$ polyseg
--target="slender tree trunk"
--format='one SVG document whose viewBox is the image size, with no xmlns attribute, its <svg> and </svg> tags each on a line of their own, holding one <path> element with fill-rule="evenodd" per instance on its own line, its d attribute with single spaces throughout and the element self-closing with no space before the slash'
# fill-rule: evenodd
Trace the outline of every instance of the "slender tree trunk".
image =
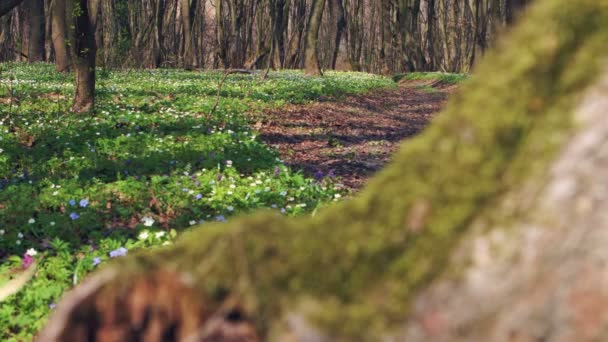
<svg viewBox="0 0 608 342">
<path fill-rule="evenodd" d="M 75 95 L 72 107 L 72 111 L 76 113 L 90 112 L 94 109 L 95 91 L 95 82 L 96 52 L 95 35 L 89 14 L 87 0 L 67 0 L 66 10 L 69 23 L 70 44 L 75 75 Z"/>
<path fill-rule="evenodd" d="M 194 66 L 194 46 L 192 38 L 192 21 L 190 7 L 190 0 L 179 0 L 180 2 L 183 25 L 184 39 L 184 48 L 183 65 L 184 69 L 188 70 L 192 70 Z"/>
<path fill-rule="evenodd" d="M 51 31 L 52 43 L 55 54 L 55 66 L 57 71 L 62 72 L 68 71 L 70 67 L 71 61 L 70 55 L 67 44 L 66 9 L 66 5 L 65 0 L 52 0 L 51 11 L 51 19 L 52 27 Z"/>
<path fill-rule="evenodd" d="M 163 19 L 166 6 L 165 0 L 156 0 L 154 11 L 154 40 L 153 45 L 152 58 L 153 66 L 156 68 L 160 67 L 162 62 L 162 50 L 163 28 Z"/>
<path fill-rule="evenodd" d="M 334 40 L 334 49 L 332 53 L 331 60 L 331 68 L 336 70 L 336 65 L 341 43 L 344 30 L 346 27 L 347 22 L 345 16 L 344 8 L 341 0 L 331 0 L 332 11 L 336 17 L 336 30 Z"/>
<path fill-rule="evenodd" d="M 427 64 L 428 70 L 432 71 L 436 70 L 436 51 L 440 49 L 435 48 L 437 44 L 433 38 L 434 37 L 435 27 L 436 14 L 435 7 L 435 0 L 427 0 L 427 30 L 425 40 L 426 38 L 427 51 L 429 59 Z"/>
<path fill-rule="evenodd" d="M 229 67 L 227 55 L 227 50 L 228 48 L 226 38 L 226 33 L 224 25 L 225 8 L 223 1 L 225 0 L 216 0 L 216 23 L 217 45 L 217 54 L 218 58 L 222 63 L 224 68 L 226 69 Z"/>
<path fill-rule="evenodd" d="M 306 35 L 305 60 L 305 70 L 307 75 L 322 75 L 321 67 L 318 58 L 318 40 L 320 27 L 325 5 L 325 0 L 313 0 L 312 5 L 308 28 Z"/>
</svg>

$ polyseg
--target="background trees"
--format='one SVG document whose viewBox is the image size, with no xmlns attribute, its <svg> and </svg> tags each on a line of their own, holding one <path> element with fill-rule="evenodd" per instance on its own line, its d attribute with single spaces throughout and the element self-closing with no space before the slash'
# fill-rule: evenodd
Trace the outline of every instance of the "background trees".
<svg viewBox="0 0 608 342">
<path fill-rule="evenodd" d="M 323 69 L 359 70 L 380 73 L 392 73 L 416 70 L 467 71 L 493 42 L 498 32 L 513 22 L 528 1 L 521 0 L 212 0 L 87 0 L 96 43 L 98 65 L 110 67 L 136 67 L 153 68 L 162 67 L 207 68 L 305 68 L 316 73 Z M 62 43 L 66 37 L 62 4 L 65 0 L 26 0 L 10 13 L 9 8 L 22 1 L 6 0 L 0 3 L 0 13 L 8 13 L 0 22 L 0 60 L 38 61 L 43 60 L 56 61 L 58 70 L 66 70 L 70 62 Z"/>
</svg>

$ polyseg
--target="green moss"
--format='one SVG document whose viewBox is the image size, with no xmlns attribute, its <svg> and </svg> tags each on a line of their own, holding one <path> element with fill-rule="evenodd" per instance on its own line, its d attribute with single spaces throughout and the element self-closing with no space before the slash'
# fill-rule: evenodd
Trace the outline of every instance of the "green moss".
<svg viewBox="0 0 608 342">
<path fill-rule="evenodd" d="M 197 281 L 208 304 L 218 306 L 226 293 L 239 296 L 262 332 L 268 332 L 287 308 L 294 309 L 306 303 L 317 302 L 322 310 L 312 310 L 309 317 L 336 340 L 367 341 L 378 339 L 382 332 L 404 319 L 410 300 L 415 293 L 442 272 L 450 252 L 473 220 L 505 192 L 521 184 L 530 171 L 545 169 L 563 143 L 571 127 L 571 112 L 580 93 L 593 82 L 608 54 L 604 44 L 608 39 L 608 0 L 545 0 L 533 6 L 527 19 L 476 69 L 479 76 L 472 78 L 450 102 L 448 108 L 423 135 L 404 144 L 391 165 L 378 174 L 357 198 L 325 209 L 312 218 L 287 219 L 266 213 L 235 220 L 229 224 L 202 228 L 186 233 L 173 248 L 124 261 L 124 273 L 135 277 L 144 263 L 146 271 L 160 266 L 191 274 Z"/>
</svg>

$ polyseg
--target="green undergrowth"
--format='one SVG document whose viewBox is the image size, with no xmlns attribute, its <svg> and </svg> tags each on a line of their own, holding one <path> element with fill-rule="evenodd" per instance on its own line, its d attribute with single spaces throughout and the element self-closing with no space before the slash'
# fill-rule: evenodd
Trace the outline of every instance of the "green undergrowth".
<svg viewBox="0 0 608 342">
<path fill-rule="evenodd" d="M 358 197 L 321 211 L 312 218 L 288 219 L 269 213 L 238 219 L 226 225 L 214 225 L 189 232 L 171 248 L 122 260 L 122 276 L 98 294 L 112 300 L 129 280 L 156 267 L 176 270 L 194 276 L 209 305 L 221 306 L 227 292 L 239 298 L 262 332 L 276 339 L 281 328 L 280 318 L 287 312 L 303 313 L 333 340 L 354 341 L 378 341 L 405 320 L 410 302 L 417 292 L 442 272 L 452 249 L 471 223 L 504 193 L 522 184 L 531 171 L 545 169 L 571 132 L 572 111 L 582 91 L 592 84 L 602 69 L 608 53 L 604 46 L 608 38 L 608 1 L 586 0 L 574 2 L 566 0 L 545 0 L 533 5 L 526 20 L 477 67 L 478 77 L 473 77 L 451 101 L 444 112 L 425 133 L 403 145 L 391 165 L 379 173 Z"/>
<path fill-rule="evenodd" d="M 395 82 L 408 81 L 431 81 L 440 83 L 444 85 L 452 85 L 461 83 L 469 78 L 469 76 L 465 74 L 446 73 L 436 72 L 414 72 L 410 73 L 403 73 L 397 74 L 392 77 Z"/>
<path fill-rule="evenodd" d="M 80 282 L 86 274 L 113 258 L 136 250 L 170 244 L 179 231 L 195 225 L 228 220 L 235 214 L 266 208 L 291 216 L 314 211 L 323 204 L 340 198 L 341 191 L 330 177 L 309 178 L 284 166 L 275 151 L 264 144 L 249 125 L 258 111 L 291 103 L 304 103 L 322 97 L 336 97 L 395 85 L 390 79 L 366 74 L 329 72 L 322 78 L 310 78 L 297 71 L 271 73 L 266 81 L 261 81 L 260 75 L 230 75 L 224 84 L 217 110 L 210 114 L 223 73 L 169 70 L 118 71 L 98 70 L 98 101 L 95 115 L 78 115 L 68 112 L 74 87 L 72 76 L 56 73 L 50 64 L 0 64 L 0 287 L 33 260 L 37 260 L 37 274 L 24 289 L 0 305 L 0 341 L 29 339 L 44 323 L 47 315 L 65 290 Z"/>
</svg>

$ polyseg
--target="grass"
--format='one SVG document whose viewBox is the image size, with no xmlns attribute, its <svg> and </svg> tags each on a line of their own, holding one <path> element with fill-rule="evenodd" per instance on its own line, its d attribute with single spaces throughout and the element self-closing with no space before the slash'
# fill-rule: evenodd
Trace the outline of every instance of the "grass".
<svg viewBox="0 0 608 342">
<path fill-rule="evenodd" d="M 408 73 L 397 74 L 392 77 L 395 82 L 406 81 L 436 81 L 447 85 L 458 84 L 466 80 L 469 76 L 465 74 L 442 73 L 440 72 L 414 72 Z"/>
<path fill-rule="evenodd" d="M 37 266 L 36 274 L 19 293 L 8 298 L 0 307 L 0 341 L 28 340 L 37 332 L 64 291 L 80 282 L 87 274 L 107 261 L 136 249 L 149 248 L 170 244 L 179 232 L 201 222 L 229 220 L 231 216 L 261 208 L 269 208 L 290 215 L 304 214 L 340 197 L 340 190 L 332 179 L 310 179 L 284 166 L 275 151 L 261 142 L 250 125 L 256 114 L 267 108 L 310 101 L 322 96 L 341 96 L 395 85 L 390 79 L 359 73 L 328 73 L 324 78 L 309 78 L 296 71 L 273 73 L 264 83 L 255 75 L 231 75 L 224 85 L 218 111 L 209 115 L 222 74 L 215 72 L 187 72 L 175 70 L 129 71 L 98 71 L 98 103 L 95 115 L 74 115 L 68 110 L 73 91 L 72 76 L 55 73 L 51 64 L 0 64 L 0 288 L 34 261 Z"/>
</svg>

